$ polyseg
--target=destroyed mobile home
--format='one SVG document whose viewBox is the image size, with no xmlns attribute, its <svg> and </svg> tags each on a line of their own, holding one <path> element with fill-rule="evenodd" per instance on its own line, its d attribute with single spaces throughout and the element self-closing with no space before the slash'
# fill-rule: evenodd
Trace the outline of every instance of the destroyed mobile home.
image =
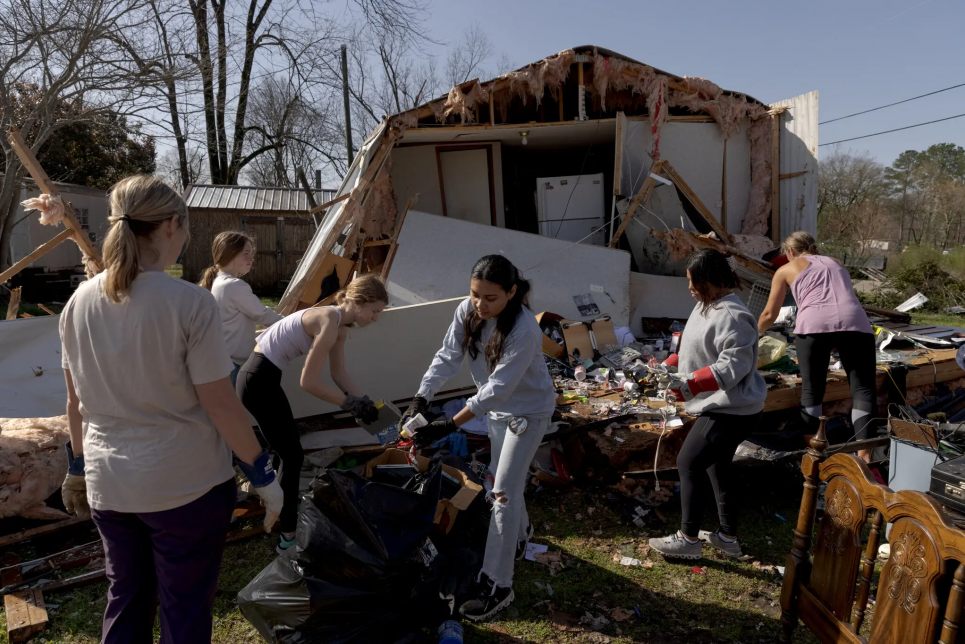
<svg viewBox="0 0 965 644">
<path fill-rule="evenodd" d="M 385 119 L 364 143 L 334 199 L 311 210 L 321 221 L 277 308 L 283 314 L 323 304 L 356 273 L 375 272 L 386 278 L 390 301 L 377 326 L 355 330 L 345 352 L 359 386 L 382 399 L 404 405 L 413 393 L 464 297 L 469 269 L 480 256 L 496 252 L 508 256 L 534 285 L 531 305 L 544 332 L 544 353 L 558 392 L 554 431 L 533 462 L 533 483 L 563 487 L 590 480 L 608 484 L 644 505 L 658 506 L 672 496 L 676 455 L 694 420 L 671 398 L 659 367 L 693 307 L 682 263 L 695 249 L 710 247 L 730 252 L 743 285 L 741 297 L 756 316 L 765 304 L 774 270 L 767 260 L 790 231 L 816 231 L 817 92 L 769 106 L 700 78 L 678 77 L 595 46 L 567 50 L 490 81 L 465 82 L 434 101 Z M 0 420 L 0 517 L 62 518 L 44 503 L 64 477 L 64 388 L 56 317 L 6 320 L 0 327 L 0 416 L 24 420 Z M 433 465 L 386 446 L 398 437 L 397 428 L 361 428 L 337 416 L 335 408 L 304 392 L 298 382 L 304 359 L 296 359 L 283 373 L 283 384 L 296 418 L 304 419 L 302 490 L 310 493 L 319 474 L 348 496 L 353 483 L 329 467 L 347 456 L 377 456 L 364 465 L 365 478 L 373 479 L 410 465 L 421 486 L 451 487 L 442 499 L 410 509 L 420 522 L 419 540 L 433 525 L 447 535 L 462 512 L 462 525 L 474 520 L 470 508 L 486 487 L 458 469 Z M 913 408 L 943 400 L 950 421 L 965 408 L 965 395 L 941 396 L 965 388 L 965 374 L 954 359 L 957 329 L 913 326 L 893 311 L 868 311 L 881 329 L 878 358 L 879 416 L 887 416 L 890 402 L 901 400 L 907 419 L 920 421 Z M 766 436 L 743 445 L 738 457 L 746 461 L 798 460 L 801 436 L 776 430 L 800 405 L 801 385 L 789 340 L 792 319 L 761 340 L 761 369 L 768 384 Z M 824 402 L 831 443 L 848 442 L 849 383 L 832 367 Z M 467 425 L 457 439 L 444 444 L 456 456 L 487 452 L 486 429 Z M 77 224 L 67 203 L 57 241 L 76 240 L 92 270 L 98 269 L 98 251 L 76 233 Z M 246 588 L 238 602 L 246 616 L 267 638 L 275 627 Z M 290 571 L 276 561 L 248 586 L 259 589 L 296 583 Z M 465 367 L 439 398 L 438 413 L 473 390 Z M 57 194 L 34 159 L 23 161 L 46 194 Z M 30 255 L 0 277 L 0 283 L 28 263 Z M 84 583 L 104 577 L 102 568 L 84 574 Z M 953 445 L 955 429 L 935 427 Z M 75 560 L 97 559 L 86 549 Z M 646 509 L 632 521 L 642 527 Z M 308 594 L 291 599 L 309 605 Z"/>
</svg>

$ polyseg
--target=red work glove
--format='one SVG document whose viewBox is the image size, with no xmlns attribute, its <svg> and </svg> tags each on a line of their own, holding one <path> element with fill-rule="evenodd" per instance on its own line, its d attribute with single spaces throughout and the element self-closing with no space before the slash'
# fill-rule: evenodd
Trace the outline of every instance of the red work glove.
<svg viewBox="0 0 965 644">
<path fill-rule="evenodd" d="M 672 354 L 670 354 L 662 364 L 667 367 L 669 372 L 674 372 L 677 370 L 679 362 L 679 356 L 676 352 Z"/>
<path fill-rule="evenodd" d="M 679 388 L 671 390 L 678 400 L 682 400 L 689 401 L 701 393 L 715 391 L 719 390 L 719 386 L 710 366 L 701 369 L 691 374 L 690 378 L 683 380 Z"/>
</svg>

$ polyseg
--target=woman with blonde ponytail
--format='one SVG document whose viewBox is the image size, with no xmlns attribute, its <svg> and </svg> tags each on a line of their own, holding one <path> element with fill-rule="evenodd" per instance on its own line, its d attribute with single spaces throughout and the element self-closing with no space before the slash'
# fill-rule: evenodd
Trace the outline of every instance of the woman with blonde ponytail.
<svg viewBox="0 0 965 644">
<path fill-rule="evenodd" d="M 814 238 L 808 232 L 798 231 L 787 237 L 782 248 L 789 261 L 775 272 L 768 302 L 759 319 L 759 333 L 765 333 L 776 320 L 789 288 L 797 306 L 795 343 L 802 380 L 801 416 L 806 436 L 814 434 L 819 424 L 827 381 L 828 365 L 832 349 L 837 349 L 850 383 L 853 400 L 852 421 L 857 439 L 867 438 L 877 405 L 876 354 L 873 330 L 866 314 L 856 296 L 847 270 L 837 259 L 820 255 Z M 858 456 L 870 462 L 871 450 L 860 450 Z"/>
<path fill-rule="evenodd" d="M 71 441 L 67 444 L 68 474 L 61 490 L 67 511 L 92 518 L 103 540 L 110 589 L 103 621 L 103 643 L 151 642 L 159 602 L 161 644 L 206 644 L 211 642 L 213 604 L 223 548 L 236 497 L 232 456 L 266 504 L 266 526 L 269 530 L 280 512 L 282 493 L 267 453 L 261 448 L 228 379 L 231 366 L 214 297 L 202 287 L 168 276 L 163 269 L 175 263 L 188 238 L 188 215 L 184 199 L 159 179 L 143 175 L 120 180 L 110 191 L 110 229 L 103 246 L 104 271 L 81 285 L 69 300 L 60 317 L 63 363 L 68 393 L 67 411 Z"/>
<path fill-rule="evenodd" d="M 281 320 L 282 316 L 262 303 L 245 280 L 239 279 L 252 269 L 255 253 L 253 240 L 243 232 L 227 231 L 217 235 L 212 245 L 213 265 L 206 269 L 199 285 L 211 291 L 218 305 L 226 342 L 234 367 L 229 377 L 234 388 L 240 366 L 247 360 L 255 346 L 256 323 L 270 325 Z"/>
<path fill-rule="evenodd" d="M 304 457 L 299 435 L 288 399 L 281 385 L 282 371 L 295 359 L 306 356 L 299 383 L 305 391 L 350 413 L 361 423 L 373 423 L 379 416 L 373 401 L 360 390 L 346 370 L 344 348 L 350 326 L 368 326 L 376 321 L 389 300 L 385 286 L 377 275 L 368 274 L 357 277 L 337 293 L 335 305 L 301 310 L 287 316 L 259 336 L 254 350 L 239 372 L 236 390 L 244 405 L 255 419 L 264 437 L 283 463 L 282 488 L 284 492 L 284 505 L 280 518 L 280 541 L 276 549 L 280 554 L 295 544 L 300 473 Z M 322 373 L 327 361 L 334 386 L 329 385 Z"/>
</svg>

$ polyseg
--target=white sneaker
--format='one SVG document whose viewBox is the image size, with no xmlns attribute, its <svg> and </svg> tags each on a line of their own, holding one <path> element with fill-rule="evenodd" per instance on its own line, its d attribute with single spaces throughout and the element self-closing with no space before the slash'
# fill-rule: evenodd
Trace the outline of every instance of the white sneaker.
<svg viewBox="0 0 965 644">
<path fill-rule="evenodd" d="M 702 558 L 702 542 L 699 540 L 693 543 L 689 541 L 678 531 L 672 535 L 661 538 L 650 538 L 649 543 L 650 547 L 667 558 L 673 558 L 695 560 Z"/>
<path fill-rule="evenodd" d="M 721 539 L 718 532 L 700 531 L 698 535 L 699 540 L 708 544 L 729 557 L 736 558 L 742 558 L 743 554 L 739 540 L 728 542 Z"/>
</svg>

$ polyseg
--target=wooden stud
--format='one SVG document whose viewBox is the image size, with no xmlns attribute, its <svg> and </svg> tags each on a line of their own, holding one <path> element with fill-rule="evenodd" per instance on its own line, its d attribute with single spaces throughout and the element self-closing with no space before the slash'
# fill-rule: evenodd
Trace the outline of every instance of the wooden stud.
<svg viewBox="0 0 965 644">
<path fill-rule="evenodd" d="M 6 319 L 11 320 L 16 319 L 19 311 L 22 287 L 18 287 L 10 290 L 10 296 L 6 313 Z"/>
<path fill-rule="evenodd" d="M 343 201 L 347 199 L 352 195 L 354 191 L 350 191 L 332 200 L 319 205 L 314 207 L 309 210 L 309 214 L 314 214 L 322 211 L 333 205 Z"/>
<path fill-rule="evenodd" d="M 584 68 L 584 64 L 582 61 L 578 63 L 578 102 L 577 120 L 582 122 L 586 120 L 585 103 Z"/>
<path fill-rule="evenodd" d="M 621 179 L 623 151 L 623 128 L 626 121 L 625 115 L 622 111 L 618 111 L 616 118 L 615 153 L 615 160 L 613 186 L 613 195 L 621 195 Z"/>
<path fill-rule="evenodd" d="M 723 146 L 722 178 L 721 187 L 721 224 L 723 229 L 727 231 L 727 141 L 725 138 Z"/>
<path fill-rule="evenodd" d="M 42 304 L 37 304 L 37 306 L 45 312 L 50 315 L 56 315 L 53 311 L 44 305 Z"/>
<path fill-rule="evenodd" d="M 376 247 L 380 246 L 389 245 L 392 243 L 392 239 L 382 239 L 380 240 L 372 240 L 363 242 L 362 247 Z"/>
<path fill-rule="evenodd" d="M 883 520 L 882 512 L 876 512 L 873 520 L 865 554 L 861 561 L 861 568 L 857 586 L 856 598 L 852 614 L 852 625 L 855 633 L 860 632 L 865 617 L 870 589 L 870 583 L 873 575 Z"/>
<path fill-rule="evenodd" d="M 4 601 L 9 641 L 14 644 L 26 641 L 31 636 L 45 630 L 48 620 L 42 592 L 38 590 L 29 590 L 10 593 L 4 596 Z"/>
<path fill-rule="evenodd" d="M 613 235 L 608 246 L 614 249 L 625 231 L 625 230 L 640 204 L 644 202 L 648 202 L 656 183 L 652 176 L 648 176 L 642 185 L 635 198 L 628 208 L 619 226 Z M 656 161 L 651 169 L 650 174 L 656 174 L 662 165 L 663 161 Z"/>
<path fill-rule="evenodd" d="M 11 126 L 8 135 L 8 141 L 42 192 L 55 196 L 61 196 L 56 186 L 49 178 L 34 154 L 27 145 L 16 127 Z M 72 205 L 64 199 L 64 225 L 73 232 L 73 238 L 84 254 L 95 264 L 98 271 L 102 270 L 103 264 L 100 253 L 94 246 L 88 234 L 80 225 L 75 216 Z"/>
<path fill-rule="evenodd" d="M 45 254 L 64 241 L 74 237 L 74 231 L 68 228 L 66 228 L 5 271 L 0 274 L 0 283 L 5 282 Z"/>
<path fill-rule="evenodd" d="M 772 145 L 772 180 L 771 191 L 771 230 L 773 243 L 780 244 L 781 240 L 780 219 L 780 146 L 781 124 L 781 113 L 776 113 L 772 116 L 773 122 Z"/>
<path fill-rule="evenodd" d="M 661 173 L 668 179 L 672 181 L 680 191 L 700 213 L 705 219 L 711 228 L 723 243 L 731 243 L 730 235 L 725 230 L 711 212 L 676 171 L 668 161 L 664 161 L 661 167 Z"/>
<path fill-rule="evenodd" d="M 809 170 L 803 170 L 801 171 L 793 172 L 779 175 L 779 179 L 782 180 L 796 177 L 804 175 L 809 173 Z"/>
</svg>

